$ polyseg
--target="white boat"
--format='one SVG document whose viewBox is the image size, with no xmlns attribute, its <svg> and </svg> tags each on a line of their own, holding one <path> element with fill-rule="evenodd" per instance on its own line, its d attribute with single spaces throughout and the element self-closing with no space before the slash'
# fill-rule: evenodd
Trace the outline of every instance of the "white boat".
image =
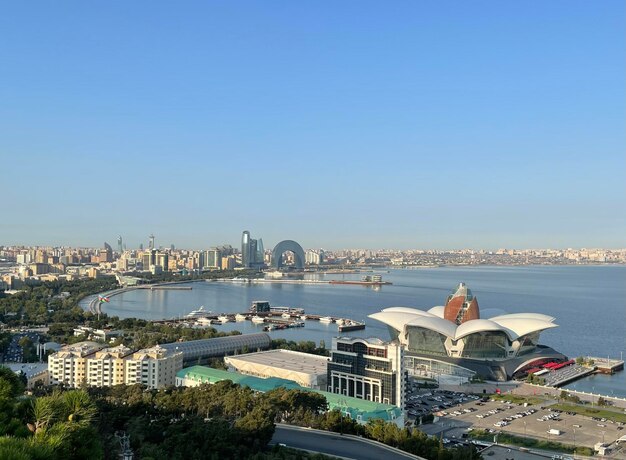
<svg viewBox="0 0 626 460">
<path fill-rule="evenodd" d="M 244 315 L 239 313 L 235 315 L 235 320 L 238 321 L 244 321 L 248 318 Z"/>
<path fill-rule="evenodd" d="M 331 317 L 322 317 L 319 319 L 320 323 L 333 323 L 334 321 L 335 320 Z"/>
<path fill-rule="evenodd" d="M 343 319 L 337 319 L 336 322 L 336 324 L 341 325 L 343 325 L 346 321 Z"/>
<path fill-rule="evenodd" d="M 212 324 L 213 320 L 205 317 L 201 317 L 196 319 L 196 323 L 201 326 L 208 326 Z"/>
<path fill-rule="evenodd" d="M 219 317 L 218 315 L 218 320 L 223 324 L 231 321 L 231 318 L 229 316 L 225 315 L 220 315 Z"/>
<path fill-rule="evenodd" d="M 304 315 L 300 315 L 300 319 L 302 320 L 306 320 L 308 319 L 307 315 L 303 314 Z"/>
<path fill-rule="evenodd" d="M 284 313 L 280 316 L 282 316 L 282 318 L 286 318 L 287 319 L 291 318 L 291 315 L 288 313 Z"/>
<path fill-rule="evenodd" d="M 207 316 L 211 314 L 211 312 L 204 309 L 204 306 L 200 306 L 197 310 L 194 310 L 185 316 L 185 318 L 189 319 L 193 319 L 202 318 Z"/>
<path fill-rule="evenodd" d="M 264 323 L 265 321 L 265 319 L 261 317 L 257 316 L 253 316 L 251 319 L 252 322 L 255 323 Z"/>
</svg>

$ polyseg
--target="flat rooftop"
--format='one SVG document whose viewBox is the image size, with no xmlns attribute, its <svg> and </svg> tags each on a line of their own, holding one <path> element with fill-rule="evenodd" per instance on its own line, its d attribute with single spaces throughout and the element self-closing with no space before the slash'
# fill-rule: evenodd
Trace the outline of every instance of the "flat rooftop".
<svg viewBox="0 0 626 460">
<path fill-rule="evenodd" d="M 226 357 L 235 365 L 237 361 L 241 363 L 249 363 L 292 371 L 301 372 L 309 374 L 327 374 L 327 369 L 328 357 L 299 352 L 288 350 L 277 349 L 273 350 L 238 355 Z"/>
</svg>

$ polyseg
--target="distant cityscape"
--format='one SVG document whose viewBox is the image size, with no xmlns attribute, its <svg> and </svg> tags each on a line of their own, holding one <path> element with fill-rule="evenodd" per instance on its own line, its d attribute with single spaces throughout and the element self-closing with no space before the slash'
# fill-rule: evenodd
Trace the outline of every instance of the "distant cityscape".
<svg viewBox="0 0 626 460">
<path fill-rule="evenodd" d="M 173 244 L 166 247 L 155 243 L 156 237 L 150 233 L 145 246 L 141 244 L 136 248 L 128 248 L 120 235 L 117 239 L 115 247 L 105 242 L 101 248 L 58 246 L 0 246 L 0 290 L 19 289 L 19 285 L 28 279 L 45 281 L 86 277 L 94 278 L 106 273 L 149 272 L 156 275 L 165 272 L 178 272 L 189 274 L 210 270 L 268 269 L 317 271 L 327 269 L 356 269 L 368 267 L 415 268 L 423 267 L 489 265 L 566 265 L 589 264 L 626 264 L 626 248 L 616 249 L 593 248 L 543 249 L 514 249 L 504 248 L 493 251 L 481 249 L 430 250 L 426 249 L 397 250 L 393 249 L 351 249 L 329 250 L 318 248 L 304 249 L 292 239 L 281 242 L 272 250 L 265 250 L 262 239 L 253 239 L 247 230 L 242 233 L 241 247 L 237 248 L 227 244 L 201 249 L 177 249 Z"/>
</svg>

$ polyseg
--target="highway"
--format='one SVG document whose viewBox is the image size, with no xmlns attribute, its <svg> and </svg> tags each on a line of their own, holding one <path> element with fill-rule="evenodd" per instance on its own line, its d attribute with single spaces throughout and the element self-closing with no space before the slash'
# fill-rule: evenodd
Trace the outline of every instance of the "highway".
<svg viewBox="0 0 626 460">
<path fill-rule="evenodd" d="M 377 442 L 356 437 L 318 430 L 290 426 L 277 423 L 272 443 L 277 444 L 284 444 L 289 447 L 323 453 L 327 455 L 341 457 L 346 459 L 365 460 L 405 460 L 409 459 L 413 460 L 422 458 L 411 454 L 405 453 Z"/>
</svg>

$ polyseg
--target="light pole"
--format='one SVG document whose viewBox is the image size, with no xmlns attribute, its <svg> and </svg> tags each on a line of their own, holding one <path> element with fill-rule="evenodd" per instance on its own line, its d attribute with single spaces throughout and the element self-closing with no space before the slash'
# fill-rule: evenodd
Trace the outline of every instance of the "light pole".
<svg viewBox="0 0 626 460">
<path fill-rule="evenodd" d="M 602 435 L 602 444 L 606 443 L 605 442 L 605 431 L 603 431 L 605 430 L 601 431 Z"/>
<path fill-rule="evenodd" d="M 526 421 L 522 422 L 524 423 L 524 435 L 526 438 L 526 431 L 527 423 Z"/>
<path fill-rule="evenodd" d="M 576 442 L 576 437 L 575 439 L 576 430 L 577 429 L 573 428 L 573 435 L 574 445 Z"/>
</svg>

